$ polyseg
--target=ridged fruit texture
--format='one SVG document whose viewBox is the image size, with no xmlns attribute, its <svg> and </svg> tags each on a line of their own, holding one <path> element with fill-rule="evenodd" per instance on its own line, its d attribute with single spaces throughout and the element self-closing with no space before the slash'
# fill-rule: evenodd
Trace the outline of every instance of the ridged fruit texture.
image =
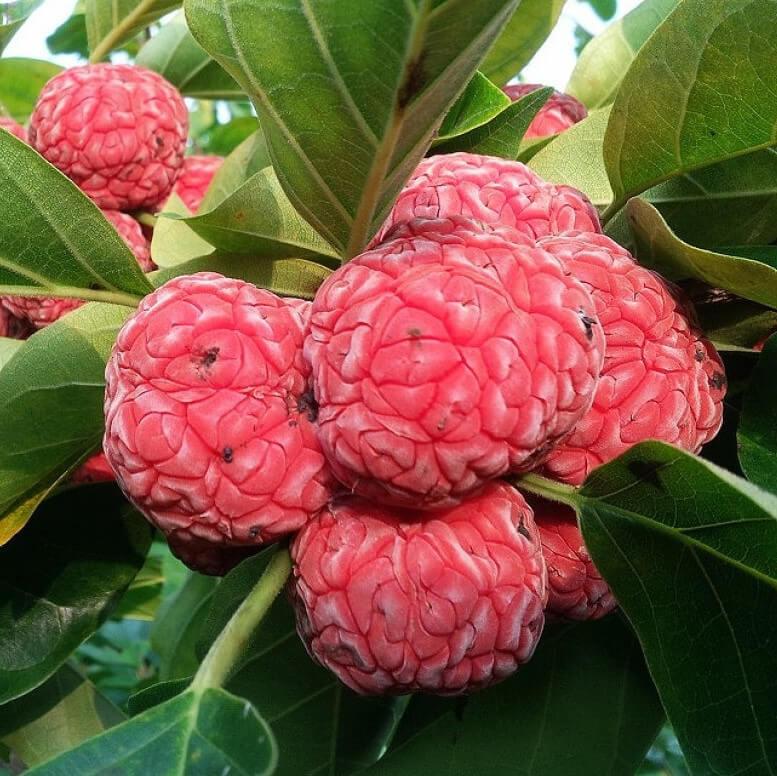
<svg viewBox="0 0 777 776">
<path fill-rule="evenodd" d="M 330 497 L 330 475 L 318 443 L 312 419 L 314 406 L 307 397 L 308 368 L 302 356 L 302 319 L 275 294 L 211 272 L 173 279 L 146 298 L 120 331 L 106 370 L 106 429 L 103 447 L 125 493 L 169 538 L 172 549 L 193 566 L 207 555 L 199 569 L 211 574 L 225 570 L 213 560 L 220 548 L 233 557 L 241 556 L 233 548 L 254 549 L 302 527 Z"/>
<path fill-rule="evenodd" d="M 34 148 L 69 177 L 102 208 L 120 210 L 151 208 L 164 201 L 172 190 L 182 165 L 188 132 L 188 110 L 179 92 L 158 74 L 140 67 L 128 65 L 95 64 L 68 69 L 51 79 L 42 91 L 30 120 L 30 141 Z"/>
<path fill-rule="evenodd" d="M 193 155 L 185 158 L 184 162 L 173 193 L 179 196 L 189 210 L 193 213 L 197 212 L 214 177 L 223 163 L 224 159 L 218 156 L 209 156 Z"/>
<path fill-rule="evenodd" d="M 403 235 L 357 257 L 327 279 L 315 297 L 305 352 L 313 368 L 321 442 L 336 475 L 352 491 L 384 503 L 423 508 L 449 507 L 493 477 L 536 465 L 552 443 L 569 432 L 590 405 L 603 358 L 603 337 L 593 316 L 593 302 L 583 288 L 567 275 L 554 256 L 530 246 L 513 230 L 480 231 L 474 224 L 454 220 L 409 224 Z"/>
<path fill-rule="evenodd" d="M 0 296 L 0 303 L 14 316 L 37 329 L 50 325 L 66 314 L 85 304 L 82 300 L 69 298 L 45 297 Z M 103 215 L 112 224 L 134 255 L 144 272 L 152 271 L 156 266 L 151 259 L 149 245 L 138 222 L 129 215 L 115 211 L 104 211 Z"/>
<path fill-rule="evenodd" d="M 617 603 L 609 587 L 594 564 L 587 550 L 573 510 L 566 506 L 554 503 L 538 497 L 530 497 L 529 502 L 534 511 L 535 519 L 538 528 L 548 575 L 548 601 L 546 613 L 561 618 L 571 620 L 593 620 L 601 618 L 617 608 Z"/>
<path fill-rule="evenodd" d="M 4 129 L 8 131 L 19 139 L 25 142 L 28 142 L 28 136 L 25 128 L 12 119 L 6 117 L 0 116 L 0 129 Z"/>
<path fill-rule="evenodd" d="M 384 225 L 372 244 L 379 244 L 394 225 L 417 218 L 435 219 L 461 215 L 487 223 L 509 225 L 533 239 L 563 233 L 571 230 L 601 232 L 601 227 L 597 211 L 584 194 L 569 186 L 555 186 L 546 182 L 521 163 L 499 158 L 466 153 L 432 156 L 421 162 L 411 179 L 400 194 Z"/>
<path fill-rule="evenodd" d="M 548 100 L 535 117 L 524 136 L 525 140 L 545 137 L 561 133 L 578 123 L 587 117 L 588 113 L 586 106 L 572 96 L 555 90 Z M 505 87 L 504 91 L 513 102 L 544 87 L 539 84 L 517 84 Z"/>
<path fill-rule="evenodd" d="M 519 493 L 503 483 L 491 483 L 483 492 L 458 507 L 423 518 L 416 512 L 389 509 L 352 497 L 336 501 L 300 532 L 292 547 L 298 630 L 312 656 L 357 692 L 368 694 L 398 694 L 417 691 L 456 694 L 483 688 L 509 676 L 532 656 L 543 629 L 547 577 L 531 509 Z"/>
<path fill-rule="evenodd" d="M 551 453 L 545 466 L 550 475 L 572 484 L 580 484 L 593 469 L 626 451 L 631 445 L 653 438 L 696 452 L 716 435 L 721 425 L 726 383 L 724 367 L 713 345 L 705 339 L 695 324 L 692 309 L 679 290 L 654 273 L 638 265 L 627 251 L 603 235 L 571 235 L 542 240 L 539 245 L 559 258 L 567 269 L 589 289 L 607 341 L 605 363 L 592 407 L 578 423 L 572 435 Z"/>
</svg>

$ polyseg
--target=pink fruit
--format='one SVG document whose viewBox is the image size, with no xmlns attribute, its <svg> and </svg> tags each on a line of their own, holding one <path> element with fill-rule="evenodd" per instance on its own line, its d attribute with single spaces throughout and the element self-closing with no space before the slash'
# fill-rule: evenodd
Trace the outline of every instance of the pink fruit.
<svg viewBox="0 0 777 776">
<path fill-rule="evenodd" d="M 28 321 L 18 317 L 0 303 L 0 337 L 22 340 L 28 338 L 35 330 Z M 0 298 L 1 303 L 3 298 Z"/>
<path fill-rule="evenodd" d="M 540 246 L 560 258 L 567 270 L 589 289 L 606 338 L 606 359 L 592 407 L 576 426 L 572 435 L 552 453 L 545 464 L 549 475 L 572 484 L 580 484 L 592 470 L 618 456 L 634 444 L 649 439 L 657 439 L 696 452 L 716 435 L 721 425 L 726 383 L 724 367 L 713 345 L 705 339 L 694 322 L 692 310 L 680 291 L 652 272 L 639 266 L 627 251 L 603 235 L 588 234 L 541 239 Z"/>
<path fill-rule="evenodd" d="M 8 131 L 19 139 L 25 142 L 28 142 L 27 132 L 25 128 L 12 119 L 6 117 L 0 116 L 0 129 L 4 129 Z"/>
<path fill-rule="evenodd" d="M 545 137 L 563 132 L 587 117 L 588 112 L 585 106 L 576 98 L 555 90 L 546 103 L 540 110 L 524 135 L 526 139 Z M 544 87 L 538 84 L 517 84 L 505 87 L 504 91 L 513 102 Z"/>
<path fill-rule="evenodd" d="M 120 210 L 151 208 L 164 201 L 172 190 L 181 167 L 188 134 L 188 112 L 182 97 L 174 87 L 155 72 L 131 65 L 93 64 L 65 70 L 50 80 L 41 93 L 30 121 L 30 141 L 37 151 L 69 177 L 102 208 Z"/>
<path fill-rule="evenodd" d="M 72 475 L 73 481 L 80 484 L 93 483 L 111 482 L 115 480 L 115 475 L 104 453 L 100 452 L 87 459 Z"/>
<path fill-rule="evenodd" d="M 533 239 L 574 230 L 600 232 L 601 228 L 597 211 L 584 194 L 568 186 L 555 186 L 546 182 L 521 163 L 499 158 L 466 153 L 432 156 L 421 162 L 413 176 L 399 196 L 383 227 L 372 243 L 379 244 L 394 225 L 417 218 L 434 219 L 462 215 L 487 223 L 511 226 Z"/>
<path fill-rule="evenodd" d="M 592 620 L 599 619 L 617 608 L 617 603 L 609 587 L 595 566 L 586 548 L 573 509 L 538 497 L 530 497 L 529 502 L 533 509 L 542 545 L 543 556 L 547 566 L 549 595 L 546 613 L 569 620 Z"/>
<path fill-rule="evenodd" d="M 355 691 L 365 694 L 399 694 L 418 691 L 454 695 L 486 687 L 509 676 L 532 656 L 544 625 L 543 608 L 546 598 L 546 573 L 531 509 L 518 492 L 502 483 L 490 483 L 483 492 L 457 507 L 428 517 L 417 512 L 383 508 L 359 499 L 345 498 L 334 502 L 299 533 L 292 548 L 298 630 L 311 655 Z"/>
<path fill-rule="evenodd" d="M 417 221 L 399 229 L 395 238 L 349 262 L 324 282 L 314 301 L 305 353 L 312 364 L 322 446 L 337 477 L 355 493 L 386 503 L 422 508 L 450 507 L 492 478 L 536 465 L 556 440 L 568 433 L 590 405 L 603 358 L 603 338 L 593 314 L 593 302 L 583 288 L 566 274 L 559 262 L 512 230 L 498 227 L 483 231 L 463 218 L 432 222 Z"/>
<path fill-rule="evenodd" d="M 181 172 L 173 192 L 178 195 L 191 212 L 197 212 L 214 177 L 223 163 L 223 158 L 218 156 L 201 156 L 194 155 L 185 158 Z"/>
<path fill-rule="evenodd" d="M 8 312 L 37 329 L 43 328 L 58 320 L 66 314 L 85 304 L 82 300 L 69 298 L 46 297 L 0 296 L 0 303 Z M 147 272 L 156 268 L 150 256 L 149 246 L 137 221 L 128 215 L 117 211 L 103 211 L 103 215 L 114 227 L 135 256 L 143 271 Z"/>
<path fill-rule="evenodd" d="M 313 422 L 315 407 L 308 395 L 308 368 L 302 356 L 302 328 L 298 317 L 277 295 L 211 272 L 173 279 L 146 298 L 120 332 L 106 371 L 106 429 L 103 448 L 125 493 L 170 540 L 171 548 L 190 564 L 204 563 L 199 569 L 211 574 L 225 556 L 236 559 L 302 527 L 329 500 L 330 476 L 318 444 Z"/>
</svg>

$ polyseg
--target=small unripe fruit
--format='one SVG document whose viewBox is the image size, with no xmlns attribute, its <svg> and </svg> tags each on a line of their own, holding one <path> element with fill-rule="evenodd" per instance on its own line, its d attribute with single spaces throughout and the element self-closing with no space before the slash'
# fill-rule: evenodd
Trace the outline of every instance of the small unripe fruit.
<svg viewBox="0 0 777 776">
<path fill-rule="evenodd" d="M 115 480 L 115 475 L 104 453 L 100 452 L 87 459 L 73 474 L 72 477 L 73 482 L 80 484 L 87 484 L 107 482 L 111 482 Z"/>
<path fill-rule="evenodd" d="M 526 140 L 540 138 L 562 133 L 587 117 L 588 112 L 585 106 L 573 96 L 558 91 L 554 92 L 535 117 L 524 136 Z M 517 84 L 505 87 L 504 92 L 514 102 L 544 87 L 539 84 Z"/>
<path fill-rule="evenodd" d="M 0 116 L 0 128 L 8 131 L 19 139 L 25 142 L 28 142 L 28 136 L 25 128 L 12 119 L 6 117 Z"/>
</svg>

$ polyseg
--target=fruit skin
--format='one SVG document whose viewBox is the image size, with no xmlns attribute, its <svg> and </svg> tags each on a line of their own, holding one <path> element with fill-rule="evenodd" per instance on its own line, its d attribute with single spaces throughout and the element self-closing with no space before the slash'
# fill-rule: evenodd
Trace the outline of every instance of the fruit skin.
<svg viewBox="0 0 777 776">
<path fill-rule="evenodd" d="M 594 564 L 587 550 L 573 510 L 565 506 L 532 495 L 527 499 L 533 510 L 542 545 L 543 556 L 547 567 L 549 592 L 546 614 L 569 620 L 597 620 L 612 612 L 618 605 L 609 587 Z"/>
<path fill-rule="evenodd" d="M 212 558 L 227 556 L 235 560 L 303 526 L 330 498 L 331 477 L 318 443 L 313 422 L 314 406 L 307 395 L 309 371 L 301 352 L 303 334 L 299 316 L 274 294 L 212 272 L 172 279 L 142 301 L 138 310 L 122 327 L 106 370 L 106 428 L 103 447 L 125 495 L 169 538 L 171 547 L 187 563 L 208 574 L 225 568 Z"/>
<path fill-rule="evenodd" d="M 223 163 L 224 159 L 218 156 L 191 155 L 185 158 L 182 168 L 173 192 L 180 197 L 189 210 L 193 213 L 197 212 L 214 177 Z"/>
<path fill-rule="evenodd" d="M 78 299 L 53 297 L 2 296 L 0 300 L 0 304 L 15 317 L 36 329 L 41 329 L 55 322 L 68 313 L 82 306 L 84 302 Z M 103 215 L 112 224 L 134 255 L 144 272 L 152 271 L 156 266 L 151 259 L 149 245 L 138 222 L 129 215 L 115 211 L 104 211 Z"/>
<path fill-rule="evenodd" d="M 172 190 L 181 167 L 188 134 L 188 110 L 179 92 L 158 74 L 140 67 L 128 65 L 95 64 L 71 68 L 55 76 L 43 88 L 30 121 L 29 136 L 34 148 L 69 177 L 102 208 L 120 210 L 152 208 L 166 199 Z"/>
<path fill-rule="evenodd" d="M 530 659 L 543 629 L 546 594 L 546 572 L 531 509 L 516 490 L 496 481 L 462 505 L 429 517 L 410 510 L 388 509 L 351 496 L 337 500 L 302 530 L 293 543 L 294 577 L 293 597 L 297 614 L 298 631 L 313 658 L 334 672 L 347 685 L 361 694 L 400 694 L 419 691 L 450 695 L 474 691 L 504 679 Z"/>
<path fill-rule="evenodd" d="M 580 484 L 593 469 L 609 461 L 643 440 L 656 439 L 696 453 L 717 434 L 721 426 L 726 383 L 724 367 L 713 345 L 705 339 L 695 323 L 692 308 L 682 292 L 651 271 L 639 266 L 628 252 L 604 235 L 572 235 L 540 240 L 540 246 L 559 258 L 568 270 L 590 290 L 605 335 L 607 356 L 591 410 L 580 420 L 571 436 L 552 452 L 545 464 L 548 475 L 571 484 Z"/>
<path fill-rule="evenodd" d="M 102 451 L 92 456 L 88 459 L 73 473 L 72 478 L 73 482 L 80 484 L 111 482 L 115 481 L 115 475 L 105 454 Z"/>
<path fill-rule="evenodd" d="M 4 129 L 8 131 L 19 139 L 25 142 L 28 142 L 28 135 L 25 128 L 12 119 L 6 117 L 0 116 L 0 129 Z"/>
<path fill-rule="evenodd" d="M 550 185 L 521 163 L 505 159 L 462 152 L 430 157 L 422 161 L 398 198 L 384 225 L 372 243 L 378 245 L 394 225 L 417 218 L 435 219 L 461 215 L 486 223 L 510 226 L 533 239 L 571 231 L 602 232 L 598 212 L 585 195 L 572 187 Z"/>
<path fill-rule="evenodd" d="M 588 117 L 587 107 L 573 96 L 555 90 L 548 100 L 535 117 L 524 136 L 525 140 L 545 137 L 561 133 Z M 503 91 L 514 102 L 529 94 L 546 87 L 540 84 L 517 84 L 504 87 Z"/>
<path fill-rule="evenodd" d="M 568 433 L 590 405 L 603 358 L 603 340 L 593 315 L 593 301 L 552 256 L 535 248 L 514 231 L 494 228 L 484 231 L 462 218 L 435 222 L 415 222 L 399 229 L 396 238 L 354 259 L 325 281 L 314 300 L 305 353 L 312 366 L 322 446 L 337 478 L 353 492 L 384 503 L 428 509 L 450 507 L 494 477 L 535 466 L 554 442 Z"/>
</svg>

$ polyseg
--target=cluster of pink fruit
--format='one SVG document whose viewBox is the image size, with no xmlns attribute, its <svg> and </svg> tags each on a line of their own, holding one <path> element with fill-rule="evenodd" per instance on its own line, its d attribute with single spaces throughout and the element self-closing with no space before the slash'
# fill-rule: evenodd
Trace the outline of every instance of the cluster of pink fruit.
<svg viewBox="0 0 777 776">
<path fill-rule="evenodd" d="M 726 381 L 720 358 L 696 327 L 690 306 L 677 289 L 636 263 L 630 254 L 603 234 L 595 207 L 577 190 L 544 182 L 520 162 L 456 153 L 422 161 L 368 250 L 331 274 L 311 302 L 283 298 L 243 281 L 208 273 L 176 278 L 149 295 L 122 329 L 107 367 L 105 450 L 110 469 L 129 499 L 165 534 L 173 551 L 195 570 L 220 575 L 268 543 L 292 536 L 293 595 L 299 631 L 313 657 L 359 693 L 431 692 L 449 694 L 478 689 L 508 676 L 532 656 L 547 616 L 587 619 L 603 616 L 617 604 L 592 563 L 571 509 L 520 494 L 520 475 L 533 470 L 572 486 L 637 442 L 653 437 L 697 452 L 720 428 Z M 120 174 L 75 162 L 73 148 L 85 146 L 77 128 L 63 134 L 56 84 L 46 87 L 32 124 L 34 145 L 105 207 L 154 208 L 173 186 L 185 139 L 185 111 L 156 75 L 102 68 L 109 82 L 156 83 L 153 98 L 141 90 L 136 109 L 144 127 L 132 130 L 149 154 L 139 169 Z M 535 121 L 534 135 L 558 131 L 582 118 L 585 110 L 558 96 Z M 91 70 L 59 77 L 78 91 L 92 133 L 109 133 L 120 120 L 113 116 L 103 130 L 89 99 L 103 81 L 85 78 Z"/>
</svg>

